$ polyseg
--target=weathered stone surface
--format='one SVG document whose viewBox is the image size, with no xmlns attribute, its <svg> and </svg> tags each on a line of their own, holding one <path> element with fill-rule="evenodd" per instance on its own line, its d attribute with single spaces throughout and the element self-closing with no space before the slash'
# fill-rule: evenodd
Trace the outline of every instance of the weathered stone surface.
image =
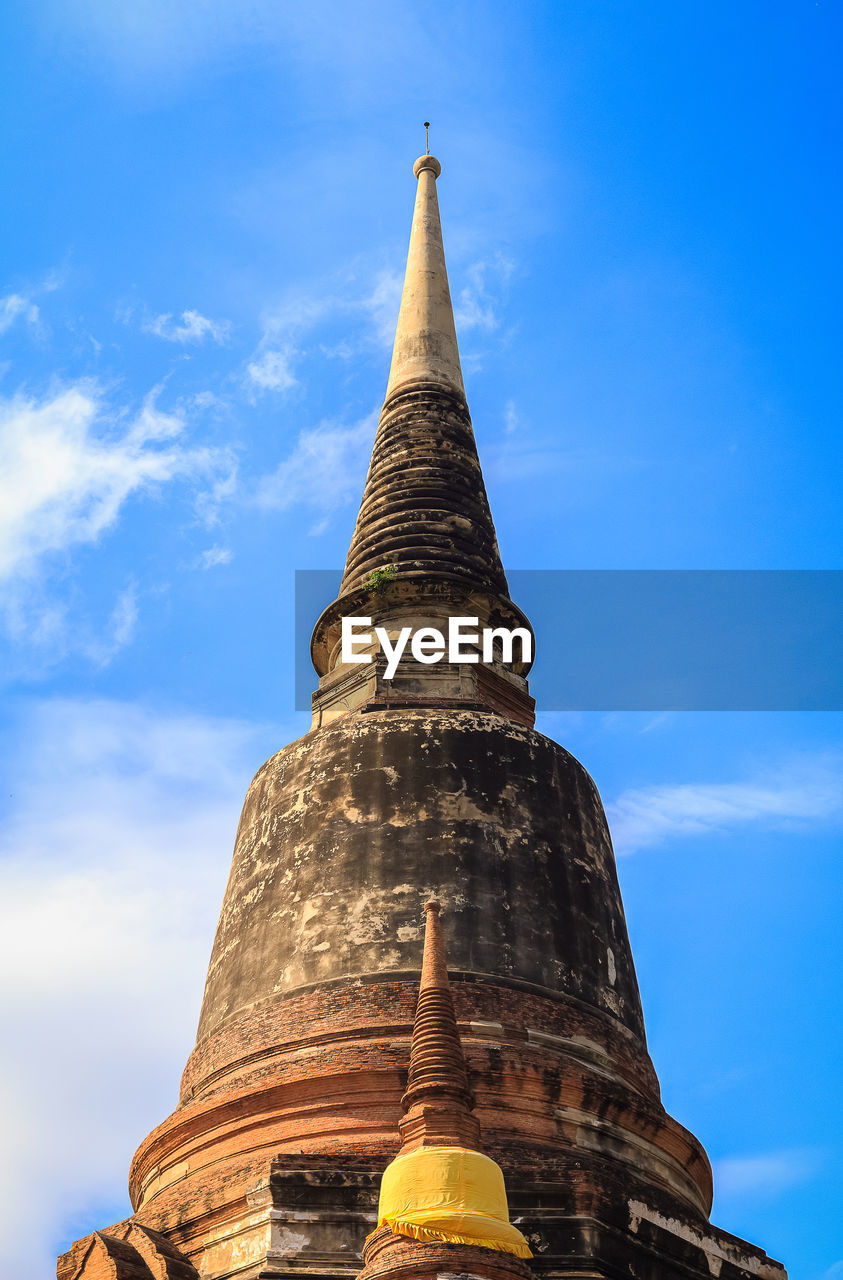
<svg viewBox="0 0 843 1280">
<path fill-rule="evenodd" d="M 197 1270 L 171 1241 L 162 1235 L 130 1219 L 109 1228 L 104 1232 L 96 1232 L 75 1244 L 71 1250 L 59 1258 L 57 1268 L 57 1280 L 128 1280 L 197 1280 Z"/>
<path fill-rule="evenodd" d="M 320 676 L 318 690 L 313 694 L 313 731 L 351 712 L 423 707 L 440 709 L 491 710 L 531 729 L 535 723 L 534 700 L 530 697 L 526 677 L 531 661 L 513 646 L 513 661 L 503 662 L 502 653 L 493 654 L 492 660 L 453 664 L 444 659 L 433 665 L 421 666 L 406 650 L 390 680 L 386 677 L 387 660 L 375 630 L 385 630 L 393 647 L 401 630 L 417 631 L 430 626 L 447 637 L 450 617 L 478 619 L 472 624 L 478 637 L 482 628 L 520 630 L 532 637 L 531 625 L 512 602 L 496 594 L 442 577 L 417 578 L 407 575 L 392 581 L 381 596 L 362 589 L 343 595 L 323 612 L 314 630 L 311 648 L 314 665 Z M 342 663 L 341 658 L 341 624 L 343 616 L 370 618 L 370 642 L 357 648 L 371 657 L 370 664 Z"/>
<path fill-rule="evenodd" d="M 133 1247 L 144 1261 L 151 1276 L 156 1280 L 197 1280 L 197 1270 L 165 1236 L 137 1222 L 130 1222 L 123 1231 L 118 1232 L 126 1243 Z"/>
<path fill-rule="evenodd" d="M 152 1274 L 135 1248 L 124 1240 L 102 1232 L 96 1232 L 88 1239 L 77 1265 L 72 1273 L 72 1280 L 152 1280 Z"/>
<path fill-rule="evenodd" d="M 128 1221 L 111 1228 L 106 1232 L 95 1232 L 59 1259 L 57 1270 L 58 1280 L 197 1280 L 197 1270 L 170 1241 L 160 1234 L 133 1221 Z"/>
<path fill-rule="evenodd" d="M 307 984 L 355 975 L 419 970 L 421 959 L 419 904 L 431 893 L 439 897 L 451 918 L 450 964 L 456 970 L 497 976 L 570 995 L 618 1019 L 643 1039 L 643 1023 L 607 826 L 597 792 L 585 771 L 568 753 L 542 735 L 488 713 L 408 710 L 356 716 L 303 738 L 276 755 L 259 772 L 248 793 L 208 977 L 198 1040 L 254 1003 Z"/>
<path fill-rule="evenodd" d="M 370 1157 L 378 1169 L 395 1153 L 416 994 L 416 976 L 411 981 L 347 980 L 293 994 L 224 1027 L 200 1047 L 186 1071 L 182 1106 L 145 1141 L 134 1162 L 131 1181 L 133 1203 L 166 1216 L 170 1206 L 206 1196 L 207 1171 L 258 1161 L 276 1151 L 330 1153 L 339 1160 Z M 614 1020 L 561 997 L 557 999 L 451 975 L 460 1034 L 468 1060 L 475 1106 L 489 1152 L 505 1168 L 551 1181 L 563 1176 L 575 1151 L 590 1150 L 599 1158 L 623 1163 L 636 1178 L 670 1184 L 678 1197 L 704 1212 L 710 1203 L 710 1172 L 698 1143 L 661 1110 L 652 1069 L 637 1040 Z"/>
<path fill-rule="evenodd" d="M 643 1200 L 655 1187 L 670 1187 L 675 1210 L 703 1217 L 710 1204 L 710 1172 L 698 1143 L 664 1113 L 643 1040 L 639 1004 L 602 808 L 590 779 L 568 753 L 540 735 L 489 713 L 418 710 L 353 715 L 285 749 L 261 770 L 247 799 L 229 889 L 209 981 L 210 998 L 197 1047 L 185 1073 L 181 1106 L 141 1147 L 132 1170 L 132 1195 L 145 1220 L 181 1240 L 181 1223 L 200 1209 L 216 1221 L 213 1257 L 220 1258 L 229 1235 L 267 1249 L 268 1228 L 245 1213 L 234 1193 L 250 1178 L 257 1182 L 274 1152 L 332 1155 L 338 1169 L 364 1157 L 380 1170 L 395 1152 L 421 949 L 418 903 L 433 890 L 448 904 L 452 989 L 485 1145 L 514 1187 L 583 1185 L 585 1167 L 594 1186 L 609 1185 L 622 1166 L 626 1188 Z"/>
<path fill-rule="evenodd" d="M 417 187 L 402 297 L 387 388 L 387 397 L 407 383 L 423 378 L 434 381 L 441 386 L 462 392 L 463 384 L 442 239 L 436 182 L 441 173 L 441 164 L 430 154 L 418 158 L 413 167 Z"/>
<path fill-rule="evenodd" d="M 364 576 L 394 563 L 400 577 L 440 575 L 509 597 L 468 410 L 464 397 L 422 382 L 408 385 L 384 404 L 361 506 L 350 547 L 341 590 L 343 595 L 360 587 Z"/>
</svg>

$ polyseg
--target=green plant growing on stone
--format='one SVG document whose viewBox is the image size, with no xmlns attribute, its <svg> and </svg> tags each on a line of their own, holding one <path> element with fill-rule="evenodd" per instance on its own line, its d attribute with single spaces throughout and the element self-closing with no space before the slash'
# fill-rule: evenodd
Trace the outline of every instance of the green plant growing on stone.
<svg viewBox="0 0 843 1280">
<path fill-rule="evenodd" d="M 371 572 L 369 576 L 363 579 L 363 586 L 371 593 L 379 597 L 384 595 L 389 585 L 397 576 L 397 565 L 389 564 Z"/>
</svg>

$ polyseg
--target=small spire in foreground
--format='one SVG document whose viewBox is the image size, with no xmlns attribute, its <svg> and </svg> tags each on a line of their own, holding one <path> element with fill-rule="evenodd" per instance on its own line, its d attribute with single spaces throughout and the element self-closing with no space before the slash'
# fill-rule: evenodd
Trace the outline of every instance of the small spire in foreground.
<svg viewBox="0 0 843 1280">
<path fill-rule="evenodd" d="M 429 133 L 430 121 L 424 122 L 425 134 L 426 150 L 426 154 L 430 154 L 429 141 Z"/>
<path fill-rule="evenodd" d="M 396 1280 L 400 1277 L 441 1275 L 441 1257 L 415 1254 L 412 1269 L 407 1266 L 407 1239 L 415 1246 L 443 1243 L 473 1247 L 474 1253 L 464 1270 L 477 1280 L 527 1280 L 530 1274 L 523 1260 L 532 1256 L 527 1240 L 509 1218 L 505 1184 L 501 1168 L 481 1150 L 479 1124 L 472 1114 L 467 1070 L 456 1025 L 439 917 L 440 903 L 433 898 L 425 904 L 426 926 L 421 980 L 412 1038 L 408 1086 L 402 1102 L 406 1114 L 399 1124 L 403 1147 L 383 1172 L 376 1230 L 366 1240 L 362 1280 Z"/>
<path fill-rule="evenodd" d="M 425 903 L 425 936 L 421 979 L 412 1037 L 408 1083 L 402 1102 L 405 1114 L 399 1124 L 403 1151 L 429 1145 L 456 1145 L 481 1150 L 479 1125 L 471 1110 L 473 1105 L 465 1060 L 458 1032 L 447 970 L 440 918 L 440 902 L 432 899 Z"/>
</svg>

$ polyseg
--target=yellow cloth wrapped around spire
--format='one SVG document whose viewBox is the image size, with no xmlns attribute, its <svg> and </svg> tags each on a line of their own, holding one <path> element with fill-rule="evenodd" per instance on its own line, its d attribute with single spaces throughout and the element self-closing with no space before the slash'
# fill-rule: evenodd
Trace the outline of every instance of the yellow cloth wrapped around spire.
<svg viewBox="0 0 843 1280">
<path fill-rule="evenodd" d="M 377 1226 L 388 1225 L 393 1232 L 425 1241 L 441 1241 L 479 1246 L 527 1258 L 532 1256 L 528 1243 L 520 1231 L 510 1223 L 503 1175 L 499 1166 L 486 1155 L 460 1147 L 423 1147 L 397 1157 L 383 1173 Z"/>
</svg>

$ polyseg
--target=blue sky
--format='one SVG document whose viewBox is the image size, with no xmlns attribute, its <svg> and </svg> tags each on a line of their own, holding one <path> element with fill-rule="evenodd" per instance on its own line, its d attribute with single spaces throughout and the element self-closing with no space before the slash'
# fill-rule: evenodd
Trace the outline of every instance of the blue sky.
<svg viewBox="0 0 843 1280">
<path fill-rule="evenodd" d="M 0 297 L 0 603 L 3 1015 L 13 1043 L 2 1065 L 6 1156 L 2 1272 L 37 1280 L 66 1241 L 124 1215 L 128 1162 L 140 1138 L 171 1109 L 191 1041 L 240 803 L 253 770 L 306 726 L 292 706 L 292 571 L 343 563 L 385 383 L 414 193 L 410 168 L 429 118 L 466 384 L 504 559 L 513 568 L 840 568 L 840 9 L 827 0 L 784 0 L 430 4 L 185 0 L 37 0 L 4 7 L 0 40 L 4 187 Z M 839 998 L 843 722 L 830 714 L 555 714 L 538 722 L 591 770 L 610 813 L 654 1060 L 669 1110 L 703 1140 L 715 1166 L 715 1222 L 783 1259 L 795 1280 L 843 1277 Z"/>
</svg>

